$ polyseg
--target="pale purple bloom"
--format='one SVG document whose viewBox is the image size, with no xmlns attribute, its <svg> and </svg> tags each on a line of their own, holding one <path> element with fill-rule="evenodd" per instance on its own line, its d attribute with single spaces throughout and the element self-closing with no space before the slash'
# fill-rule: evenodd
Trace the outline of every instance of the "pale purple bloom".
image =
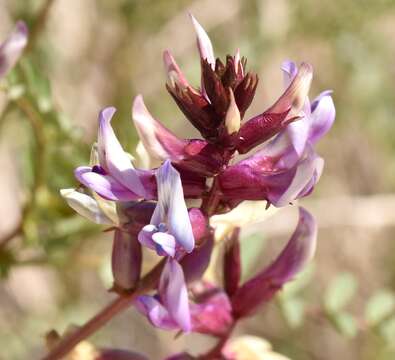
<svg viewBox="0 0 395 360">
<path fill-rule="evenodd" d="M 293 279 L 313 257 L 316 249 L 317 227 L 314 219 L 311 214 L 302 208 L 299 208 L 299 222 L 291 238 L 280 254 L 270 265 L 240 287 L 232 298 L 232 305 L 234 314 L 238 317 L 242 317 L 252 313 L 262 304 L 270 300 L 277 291 L 287 282 Z"/>
<path fill-rule="evenodd" d="M 158 201 L 149 225 L 145 226 L 140 233 L 138 238 L 141 243 L 146 246 L 157 251 L 159 255 L 175 257 L 179 251 L 184 250 L 189 253 L 193 250 L 195 242 L 187 208 L 185 203 L 183 190 L 180 176 L 177 170 L 171 165 L 170 161 L 166 161 L 156 172 L 156 176 L 158 192 Z"/>
<path fill-rule="evenodd" d="M 180 329 L 188 333 L 191 329 L 191 320 L 187 289 L 182 268 L 178 262 L 169 257 L 160 278 L 158 289 L 158 294 L 154 296 L 144 295 L 139 297 L 136 303 L 136 306 L 140 312 L 147 316 L 151 323 L 155 326 L 164 329 Z"/>
<path fill-rule="evenodd" d="M 115 134 L 111 126 L 111 119 L 116 111 L 114 107 L 109 107 L 100 112 L 99 118 L 98 147 L 99 164 L 92 167 L 83 166 L 79 167 L 75 170 L 75 176 L 80 182 L 103 197 L 110 200 L 126 201 L 135 200 L 141 198 L 152 198 L 153 196 L 142 183 L 147 180 L 147 172 L 135 169 L 128 154 L 124 151 Z"/>
<path fill-rule="evenodd" d="M 22 21 L 18 21 L 16 25 L 14 30 L 8 37 L 0 46 L 0 78 L 6 76 L 11 69 L 15 66 L 27 44 L 28 38 L 28 30 L 25 23 Z"/>
</svg>

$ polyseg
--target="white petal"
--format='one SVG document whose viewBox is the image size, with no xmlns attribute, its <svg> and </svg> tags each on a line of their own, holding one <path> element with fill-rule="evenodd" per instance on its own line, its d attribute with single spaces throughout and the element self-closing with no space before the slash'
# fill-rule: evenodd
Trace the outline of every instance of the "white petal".
<svg viewBox="0 0 395 360">
<path fill-rule="evenodd" d="M 158 187 L 158 203 L 150 223 L 157 224 L 160 222 L 164 222 L 167 220 L 168 231 L 176 238 L 178 244 L 180 244 L 187 252 L 191 252 L 194 247 L 194 238 L 187 208 L 185 203 L 183 190 L 179 172 L 173 168 L 170 161 L 167 160 L 156 172 L 156 176 Z"/>
<path fill-rule="evenodd" d="M 78 213 L 84 217 L 98 224 L 114 225 L 113 221 L 102 211 L 96 200 L 91 197 L 90 196 L 77 191 L 71 188 L 72 189 L 61 189 L 60 192 L 61 196 L 67 201 L 68 205 L 72 208 Z"/>
<path fill-rule="evenodd" d="M 215 66 L 215 58 L 212 44 L 210 39 L 203 27 L 202 27 L 196 19 L 191 13 L 190 16 L 197 36 L 198 46 L 201 58 L 207 60 L 210 65 L 211 63 L 211 65 L 214 70 Z"/>
<path fill-rule="evenodd" d="M 115 135 L 110 123 L 112 117 L 116 110 L 112 107 L 104 109 L 100 114 L 99 119 L 99 126 L 98 141 L 100 165 L 104 167 L 109 173 L 123 185 L 135 193 L 143 197 L 145 196 L 145 190 L 140 180 L 138 173 L 134 168 L 127 153 L 123 149 Z"/>
</svg>

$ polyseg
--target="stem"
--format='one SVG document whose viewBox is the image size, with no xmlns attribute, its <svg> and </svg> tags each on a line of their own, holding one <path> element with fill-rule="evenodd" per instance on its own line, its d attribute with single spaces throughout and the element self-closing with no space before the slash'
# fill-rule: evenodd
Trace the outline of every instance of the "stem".
<svg viewBox="0 0 395 360">
<path fill-rule="evenodd" d="M 147 292 L 154 287 L 159 279 L 161 273 L 166 260 L 167 259 L 163 259 L 147 274 L 144 277 L 137 288 L 133 291 L 126 294 L 121 294 L 114 300 L 98 313 L 90 320 L 74 332 L 60 340 L 60 342 L 41 360 L 56 360 L 60 359 L 66 355 L 79 343 L 94 333 L 110 321 L 113 317 L 129 307 L 138 296 Z"/>
<path fill-rule="evenodd" d="M 201 208 L 207 215 L 209 217 L 215 214 L 218 205 L 221 197 L 219 193 L 218 194 L 219 186 L 217 178 L 215 176 L 210 190 L 208 194 L 208 196 L 203 202 Z"/>
</svg>

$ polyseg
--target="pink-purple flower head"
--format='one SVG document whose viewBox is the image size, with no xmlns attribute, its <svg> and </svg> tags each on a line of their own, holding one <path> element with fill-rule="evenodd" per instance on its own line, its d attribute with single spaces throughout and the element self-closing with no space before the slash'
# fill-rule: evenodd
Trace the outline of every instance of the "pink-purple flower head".
<svg viewBox="0 0 395 360">
<path fill-rule="evenodd" d="M 157 251 L 159 255 L 175 257 L 184 251 L 189 253 L 193 250 L 195 243 L 192 228 L 184 198 L 182 185 L 179 173 L 175 170 L 170 161 L 166 160 L 162 166 L 157 169 L 156 175 L 158 194 L 158 201 L 149 225 L 146 225 L 141 231 L 139 235 L 139 241 L 144 245 Z"/>
<path fill-rule="evenodd" d="M 0 46 L 0 79 L 7 75 L 9 71 L 13 68 L 19 59 L 23 51 L 27 44 L 28 38 L 28 30 L 26 24 L 22 21 L 18 21 L 13 31 Z"/>
</svg>

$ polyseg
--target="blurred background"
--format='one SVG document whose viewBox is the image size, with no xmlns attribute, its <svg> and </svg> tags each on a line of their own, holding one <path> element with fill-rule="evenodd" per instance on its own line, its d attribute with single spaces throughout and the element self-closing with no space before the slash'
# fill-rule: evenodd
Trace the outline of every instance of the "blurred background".
<svg viewBox="0 0 395 360">
<path fill-rule="evenodd" d="M 69 324 L 82 324 L 113 297 L 106 290 L 112 282 L 109 267 L 112 235 L 74 213 L 59 196 L 59 189 L 76 186 L 72 169 L 88 162 L 91 144 L 96 138 L 98 111 L 111 104 L 119 109 L 113 122 L 121 143 L 133 153 L 138 139 L 130 119 L 132 98 L 141 92 L 152 113 L 178 134 L 197 136 L 167 93 L 162 62 L 162 50 L 170 49 L 192 84 L 200 83 L 199 60 L 193 31 L 187 13 L 191 11 L 210 34 L 217 56 L 223 57 L 239 48 L 248 59 L 248 68 L 259 74 L 260 82 L 256 96 L 247 116 L 261 112 L 279 96 L 282 88 L 281 63 L 286 59 L 311 62 L 315 69 L 311 98 L 326 89 L 332 89 L 338 115 L 334 127 L 319 145 L 318 151 L 326 160 L 324 175 L 313 195 L 300 203 L 313 212 L 319 223 L 318 251 L 313 265 L 269 305 L 237 327 L 236 333 L 262 336 L 271 342 L 275 350 L 295 360 L 316 359 L 395 359 L 395 160 L 395 0 L 216 0 L 115 0 L 0 0 L 0 42 L 18 19 L 26 20 L 31 32 L 31 41 L 23 59 L 8 77 L 9 90 L 0 92 L 0 217 L 0 359 L 36 359 L 45 352 L 44 335 L 53 327 L 62 333 Z M 174 334 L 155 330 L 132 309 L 114 319 L 91 339 L 94 344 L 139 350 L 154 360 L 188 347 L 193 354 L 211 345 L 212 340 L 200 334 L 174 339 Z M 243 266 L 245 278 L 270 261 L 289 237 L 296 223 L 296 208 L 290 207 L 243 231 Z"/>
</svg>

